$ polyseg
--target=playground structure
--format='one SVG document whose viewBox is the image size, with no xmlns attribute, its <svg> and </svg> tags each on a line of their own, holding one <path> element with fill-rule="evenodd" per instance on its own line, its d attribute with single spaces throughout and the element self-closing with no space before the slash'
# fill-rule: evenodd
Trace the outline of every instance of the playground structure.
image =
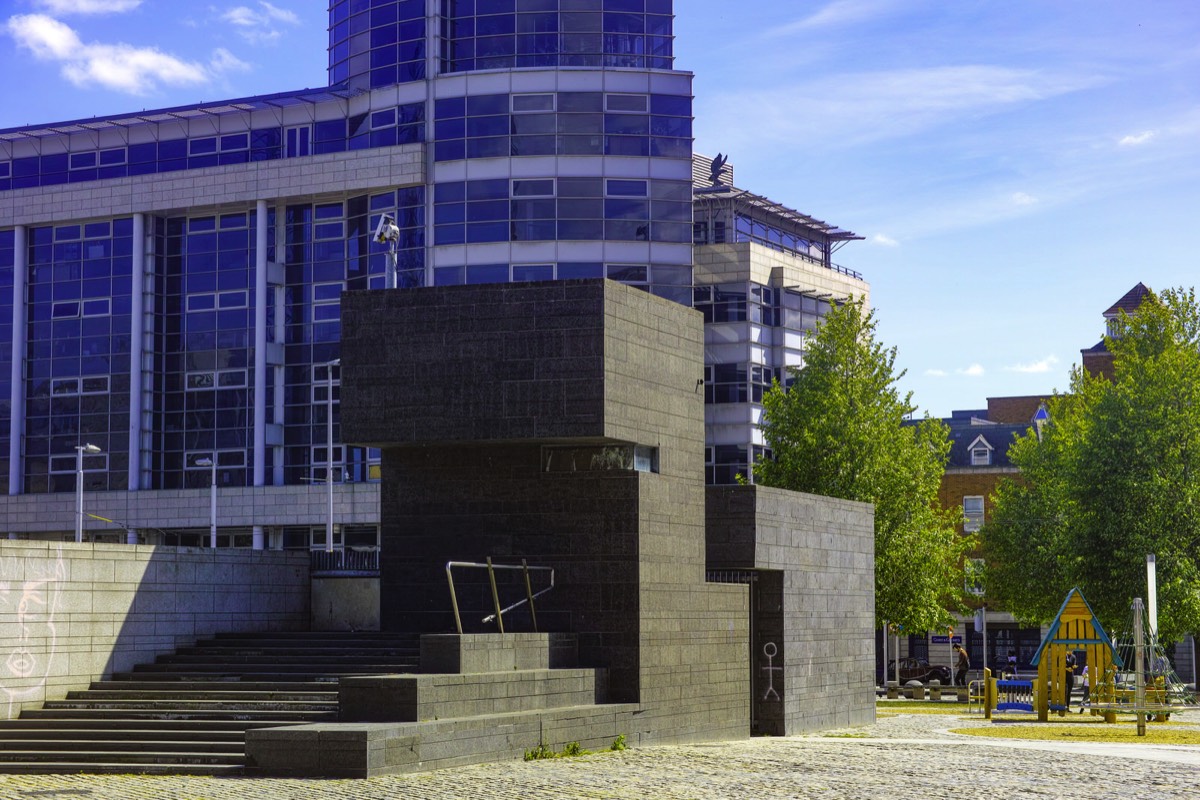
<svg viewBox="0 0 1200 800">
<path fill-rule="evenodd" d="M 1196 704 L 1194 695 L 1173 672 L 1168 659 L 1149 626 L 1145 624 L 1144 610 L 1140 598 L 1133 603 L 1133 623 L 1129 635 L 1118 639 L 1120 647 L 1109 638 L 1079 589 L 1072 589 L 1031 662 L 1038 668 L 1036 679 L 1030 680 L 993 678 L 990 670 L 985 670 L 980 700 L 986 718 L 999 711 L 1037 712 L 1038 721 L 1045 722 L 1053 710 L 1063 717 L 1069 709 L 1076 668 L 1068 665 L 1068 654 L 1081 654 L 1091 680 L 1085 689 L 1079 706 L 1113 724 L 1118 713 L 1137 714 L 1139 735 L 1144 735 L 1146 718 L 1165 721 L 1172 711 Z"/>
</svg>

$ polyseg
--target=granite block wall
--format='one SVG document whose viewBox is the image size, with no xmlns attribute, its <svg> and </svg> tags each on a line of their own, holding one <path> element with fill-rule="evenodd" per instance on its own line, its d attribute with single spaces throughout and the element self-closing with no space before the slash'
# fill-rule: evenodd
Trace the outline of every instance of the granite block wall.
<svg viewBox="0 0 1200 800">
<path fill-rule="evenodd" d="M 307 630 L 309 620 L 309 569 L 307 553 L 38 542 L 0 541 L 0 692 L 0 719 L 16 717 L 23 708 L 38 708 L 44 700 L 63 698 L 69 690 L 86 689 L 89 683 L 221 631 Z"/>
<path fill-rule="evenodd" d="M 755 697 L 757 719 L 783 728 L 767 732 L 794 734 L 817 729 L 867 723 L 874 720 L 874 559 L 873 508 L 866 504 L 755 486 L 707 488 L 708 560 L 710 569 L 756 569 L 778 574 L 763 576 L 763 622 L 751 660 L 760 682 Z M 775 694 L 769 694 L 761 683 L 768 668 L 782 666 L 783 673 L 773 672 Z M 778 631 L 779 641 L 762 641 L 767 631 Z M 768 644 L 774 644 L 775 657 L 765 651 Z"/>
<path fill-rule="evenodd" d="M 641 703 L 639 738 L 658 741 L 743 736 L 748 732 L 748 595 L 744 587 L 704 584 L 703 338 L 700 314 L 630 287 L 602 280 L 347 293 L 343 298 L 342 403 L 345 439 L 383 448 L 381 597 L 383 628 L 435 632 L 455 630 L 444 566 L 449 560 L 554 566 L 557 588 L 537 602 L 539 629 L 577 634 L 580 666 L 606 669 L 612 702 Z M 637 444 L 656 450 L 656 473 L 581 461 L 574 471 L 549 468 L 549 448 L 591 448 Z M 464 632 L 480 632 L 493 604 L 485 573 L 455 576 Z M 524 587 L 501 581 L 502 606 L 524 596 Z M 505 621 L 507 630 L 532 622 L 518 611 Z"/>
</svg>

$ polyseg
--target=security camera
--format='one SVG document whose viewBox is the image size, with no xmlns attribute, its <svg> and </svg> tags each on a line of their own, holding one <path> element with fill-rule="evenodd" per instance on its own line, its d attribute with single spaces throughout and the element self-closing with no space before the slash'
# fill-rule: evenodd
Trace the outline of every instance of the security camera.
<svg viewBox="0 0 1200 800">
<path fill-rule="evenodd" d="M 381 217 L 374 235 L 374 240 L 379 243 L 384 243 L 397 241 L 399 237 L 399 229 L 396 224 L 394 219 L 388 214 L 383 214 Z"/>
</svg>

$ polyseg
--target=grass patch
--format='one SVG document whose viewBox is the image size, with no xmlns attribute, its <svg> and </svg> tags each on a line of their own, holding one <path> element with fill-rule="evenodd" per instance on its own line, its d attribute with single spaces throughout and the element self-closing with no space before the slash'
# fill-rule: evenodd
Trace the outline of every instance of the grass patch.
<svg viewBox="0 0 1200 800">
<path fill-rule="evenodd" d="M 967 703 L 944 703 L 932 701 L 928 702 L 916 701 L 878 701 L 876 705 L 877 715 L 881 712 L 891 715 L 904 714 L 967 715 Z"/>
<path fill-rule="evenodd" d="M 1080 720 L 1071 722 L 1054 722 L 1017 725 L 1012 724 L 952 730 L 953 733 L 975 736 L 994 738 L 1060 742 L 1085 742 L 1158 745 L 1200 745 L 1200 730 L 1180 728 L 1167 728 L 1158 723 L 1147 725 L 1146 737 L 1137 736 L 1136 722 L 1130 723 L 1107 724 L 1098 720 Z"/>
</svg>

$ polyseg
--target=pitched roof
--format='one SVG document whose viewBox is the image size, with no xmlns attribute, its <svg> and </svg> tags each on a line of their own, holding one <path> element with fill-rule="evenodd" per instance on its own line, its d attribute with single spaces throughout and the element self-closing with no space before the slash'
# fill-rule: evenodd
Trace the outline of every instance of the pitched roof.
<svg viewBox="0 0 1200 800">
<path fill-rule="evenodd" d="M 1104 317 L 1116 317 L 1121 310 L 1128 314 L 1134 314 L 1146 297 L 1153 294 L 1151 290 L 1140 282 L 1104 313 Z"/>
<path fill-rule="evenodd" d="M 943 421 L 948 425 L 951 444 L 947 467 L 968 467 L 975 466 L 972 461 L 972 452 L 981 438 L 985 441 L 982 444 L 992 450 L 991 463 L 987 466 L 996 467 L 1012 466 L 1008 456 L 1008 450 L 1017 437 L 1028 433 L 1032 427 L 1032 423 L 1013 424 L 991 423 L 977 419 L 968 421 L 953 418 Z"/>
<path fill-rule="evenodd" d="M 1043 653 L 1050 644 L 1057 642 L 1072 645 L 1089 643 L 1106 645 L 1112 653 L 1114 665 L 1122 667 L 1123 663 L 1091 607 L 1078 588 L 1073 588 L 1068 594 L 1060 610 L 1048 627 L 1047 635 L 1030 661 L 1030 665 L 1037 666 Z M 1060 624 L 1064 617 L 1081 618 L 1090 618 L 1096 637 L 1095 642 L 1085 642 L 1078 640 L 1063 640 L 1059 638 Z"/>
</svg>

